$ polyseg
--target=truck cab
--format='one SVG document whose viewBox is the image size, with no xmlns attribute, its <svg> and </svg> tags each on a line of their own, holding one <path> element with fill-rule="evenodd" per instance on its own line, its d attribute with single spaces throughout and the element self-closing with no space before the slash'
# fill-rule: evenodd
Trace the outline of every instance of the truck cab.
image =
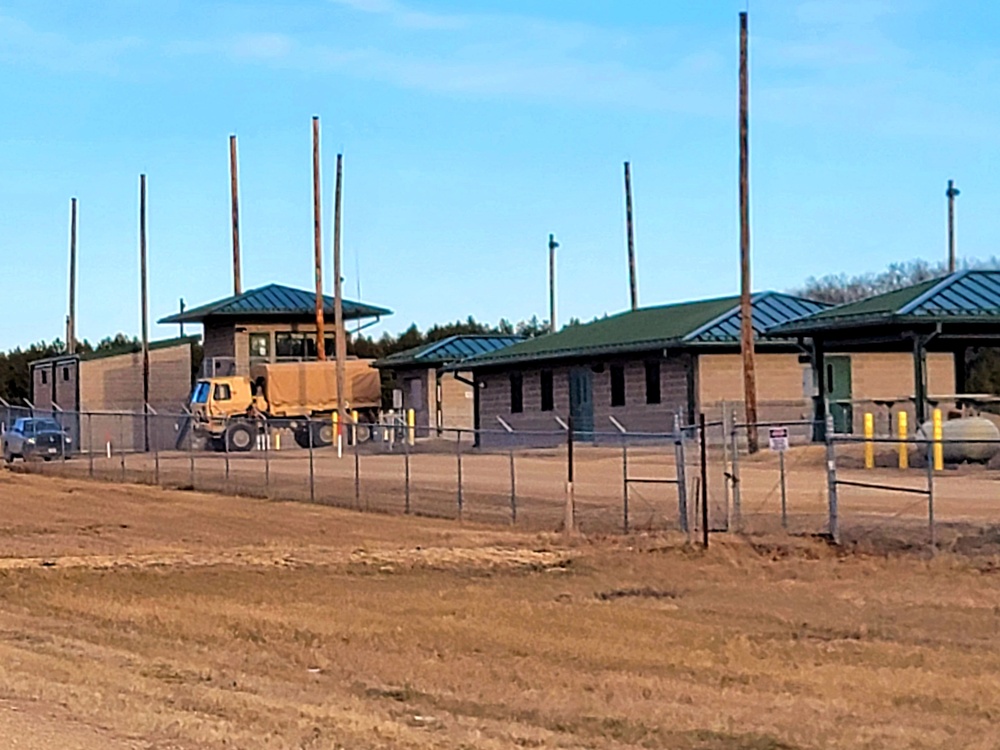
<svg viewBox="0 0 1000 750">
<path fill-rule="evenodd" d="M 252 405 L 259 407 L 266 406 L 258 403 L 258 396 L 253 393 L 253 387 L 249 378 L 239 376 L 204 379 L 197 382 L 191 400 L 191 409 L 194 419 L 194 429 L 196 433 L 214 440 L 221 440 L 226 436 L 228 422 L 235 418 L 246 417 Z M 239 444 L 232 447 L 238 450 L 245 450 L 241 444 L 246 437 L 242 435 L 238 438 Z"/>
</svg>

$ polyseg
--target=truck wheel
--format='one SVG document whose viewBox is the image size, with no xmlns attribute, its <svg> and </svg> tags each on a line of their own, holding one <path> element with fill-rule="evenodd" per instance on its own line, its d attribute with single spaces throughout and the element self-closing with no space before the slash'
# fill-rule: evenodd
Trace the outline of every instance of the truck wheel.
<svg viewBox="0 0 1000 750">
<path fill-rule="evenodd" d="M 313 436 L 312 438 L 314 447 L 323 447 L 331 445 L 334 441 L 334 431 L 332 423 L 324 421 L 312 423 L 312 428 Z"/>
<path fill-rule="evenodd" d="M 246 452 L 252 450 L 255 444 L 256 438 L 254 430 L 248 425 L 244 424 L 234 424 L 228 428 L 225 438 L 227 447 L 230 452 Z"/>
</svg>

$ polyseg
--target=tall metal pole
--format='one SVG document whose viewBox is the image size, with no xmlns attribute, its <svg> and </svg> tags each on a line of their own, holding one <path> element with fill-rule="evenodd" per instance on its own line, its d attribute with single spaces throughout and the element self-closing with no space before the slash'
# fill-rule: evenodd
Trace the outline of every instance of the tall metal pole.
<svg viewBox="0 0 1000 750">
<path fill-rule="evenodd" d="M 746 12 L 740 12 L 739 95 L 739 147 L 740 256 L 741 276 L 741 347 L 743 363 L 745 414 L 748 433 L 748 451 L 752 454 L 758 452 L 757 417 L 757 400 L 751 294 L 749 199 L 749 162 L 748 113 L 749 109 L 748 54 L 748 21 Z"/>
<path fill-rule="evenodd" d="M 556 268 L 556 262 L 555 251 L 559 244 L 554 238 L 554 234 L 550 234 L 548 243 L 549 253 L 549 286 L 550 308 L 550 331 L 554 333 L 557 329 L 556 318 L 556 284 L 555 280 Z"/>
<path fill-rule="evenodd" d="M 74 196 L 71 200 L 70 235 L 69 295 L 69 307 L 67 323 L 67 334 L 66 350 L 69 355 L 75 354 L 76 346 L 76 280 L 77 258 L 77 200 Z"/>
<path fill-rule="evenodd" d="M 949 179 L 946 194 L 948 201 L 948 244 L 949 258 L 948 263 L 949 273 L 955 273 L 957 266 L 957 259 L 955 237 L 955 198 L 961 193 L 958 189 L 954 187 L 954 181 Z"/>
<path fill-rule="evenodd" d="M 638 307 L 638 297 L 636 263 L 635 254 L 633 212 L 630 163 L 626 161 L 624 165 L 625 192 L 626 198 L 626 214 L 630 294 L 631 308 L 634 312 Z"/>
<path fill-rule="evenodd" d="M 315 278 L 316 297 L 317 359 L 325 362 L 325 337 L 322 262 L 321 219 L 320 162 L 320 141 L 319 118 L 315 115 L 312 119 L 312 129 L 313 145 L 312 149 L 313 165 L 313 188 L 314 234 Z"/>
<path fill-rule="evenodd" d="M 179 310 L 182 316 L 186 309 L 184 298 L 180 298 L 179 303 Z M 182 321 L 179 325 L 179 334 L 182 339 L 185 335 L 184 323 Z"/>
<path fill-rule="evenodd" d="M 233 257 L 233 271 L 234 295 L 240 295 L 242 291 L 241 268 L 241 257 L 239 227 L 238 169 L 237 160 L 237 142 L 236 135 L 232 134 L 229 139 L 231 196 L 232 247 Z"/>
<path fill-rule="evenodd" d="M 141 174 L 140 179 L 140 254 L 141 300 L 142 370 L 143 404 L 144 450 L 149 452 L 149 437 L 148 414 L 150 370 L 149 355 L 148 295 L 147 239 L 146 234 L 146 174 Z"/>
<path fill-rule="evenodd" d="M 338 427 L 343 434 L 347 422 L 347 414 L 344 397 L 346 384 L 346 334 L 343 317 L 341 236 L 342 207 L 343 155 L 338 153 L 336 165 L 335 203 L 334 218 L 334 277 L 335 343 L 337 395 Z"/>
</svg>

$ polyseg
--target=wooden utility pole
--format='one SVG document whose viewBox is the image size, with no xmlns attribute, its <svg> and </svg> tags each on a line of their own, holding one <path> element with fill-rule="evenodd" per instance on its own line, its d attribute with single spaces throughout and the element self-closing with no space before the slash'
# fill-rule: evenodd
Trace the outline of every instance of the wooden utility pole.
<svg viewBox="0 0 1000 750">
<path fill-rule="evenodd" d="M 347 423 L 347 415 L 344 397 L 346 384 L 346 334 L 343 317 L 341 236 L 343 163 L 342 154 L 338 154 L 336 165 L 335 201 L 334 212 L 334 286 L 335 340 L 338 421 L 341 431 Z"/>
<path fill-rule="evenodd" d="M 69 293 L 67 328 L 66 352 L 70 355 L 75 354 L 76 346 L 76 281 L 77 259 L 77 200 L 74 196 L 71 200 L 70 235 Z"/>
<path fill-rule="evenodd" d="M 241 255 L 239 229 L 238 167 L 237 162 L 237 139 L 234 133 L 229 140 L 230 164 L 232 241 L 234 295 L 240 295 L 242 291 L 241 268 Z"/>
<path fill-rule="evenodd" d="M 757 399 L 755 365 L 754 334 L 752 318 L 750 248 L 749 185 L 749 152 L 748 123 L 749 102 L 748 59 L 748 21 L 746 12 L 740 12 L 739 89 L 739 147 L 740 256 L 741 278 L 741 347 L 743 363 L 745 412 L 749 453 L 756 453 L 758 449 L 757 420 Z"/>
<path fill-rule="evenodd" d="M 146 174 L 141 174 L 140 179 L 140 265 L 141 287 L 141 325 L 142 347 L 142 372 L 144 431 L 144 449 L 148 452 L 150 448 L 148 421 L 149 387 L 150 375 L 148 309 L 148 279 L 146 217 Z"/>
<path fill-rule="evenodd" d="M 638 296 L 634 236 L 633 210 L 632 197 L 630 163 L 626 161 L 624 165 L 624 170 L 626 205 L 626 216 L 630 294 L 631 308 L 634 312 L 638 307 Z"/>
<path fill-rule="evenodd" d="M 556 271 L 556 261 L 555 250 L 559 245 L 554 238 L 554 234 L 550 234 L 548 243 L 549 253 L 549 286 L 550 308 L 550 332 L 555 333 L 557 329 L 556 324 L 556 283 L 555 279 Z"/>
<path fill-rule="evenodd" d="M 312 129 L 313 145 L 312 149 L 313 165 L 313 188 L 314 234 L 315 282 L 316 296 L 317 360 L 325 361 L 325 336 L 322 261 L 321 215 L 320 164 L 320 133 L 318 116 L 313 116 L 312 121 Z"/>
<path fill-rule="evenodd" d="M 961 193 L 958 189 L 954 187 L 954 181 L 949 179 L 946 194 L 948 201 L 948 238 L 949 258 L 948 263 L 949 273 L 955 273 L 957 266 L 957 260 L 955 236 L 955 198 Z"/>
</svg>

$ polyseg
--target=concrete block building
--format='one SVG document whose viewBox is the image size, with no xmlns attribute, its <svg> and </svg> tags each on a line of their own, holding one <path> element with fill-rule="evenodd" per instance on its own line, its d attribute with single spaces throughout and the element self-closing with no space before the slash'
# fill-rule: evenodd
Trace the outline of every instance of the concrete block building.
<svg viewBox="0 0 1000 750">
<path fill-rule="evenodd" d="M 445 372 L 445 368 L 471 357 L 496 352 L 522 341 L 522 337 L 511 335 L 454 335 L 449 337 L 385 357 L 376 362 L 375 366 L 387 375 L 399 392 L 402 410 L 414 409 L 418 436 L 435 435 L 441 430 L 473 429 L 476 425 L 475 391 L 471 373 L 459 370 Z"/>
<path fill-rule="evenodd" d="M 142 420 L 124 418 L 110 413 L 143 414 L 142 354 L 136 350 L 122 353 L 106 352 L 59 356 L 35 361 L 31 365 L 32 402 L 37 413 L 67 413 L 61 420 L 73 436 L 76 445 L 85 448 L 92 433 L 94 441 L 110 441 L 126 450 L 134 450 L 144 442 Z M 165 414 L 180 414 L 188 401 L 192 385 L 192 346 L 199 341 L 197 336 L 151 342 L 150 347 L 150 381 L 149 404 L 155 411 Z M 91 414 L 81 421 L 75 414 L 80 412 Z"/>
<path fill-rule="evenodd" d="M 452 365 L 472 373 L 478 388 L 478 424 L 487 430 L 551 431 L 571 417 L 580 438 L 613 436 L 620 426 L 630 432 L 671 432 L 676 414 L 684 424 L 692 424 L 700 411 L 718 418 L 724 407 L 741 411 L 743 399 L 742 361 L 738 350 L 741 320 L 738 296 L 637 309 L 546 335 Z M 778 326 L 825 312 L 830 306 L 786 294 L 766 291 L 752 296 L 760 420 L 793 421 L 813 419 L 818 382 L 808 347 L 798 336 L 769 334 Z M 852 431 L 854 403 L 907 392 L 913 388 L 913 358 L 904 352 L 875 350 L 845 353 L 825 358 L 825 397 L 830 399 L 839 431 Z M 956 387 L 952 353 L 940 352 L 928 356 L 926 372 L 935 390 L 952 393 Z M 503 433 L 490 433 L 503 443 Z"/>
</svg>

